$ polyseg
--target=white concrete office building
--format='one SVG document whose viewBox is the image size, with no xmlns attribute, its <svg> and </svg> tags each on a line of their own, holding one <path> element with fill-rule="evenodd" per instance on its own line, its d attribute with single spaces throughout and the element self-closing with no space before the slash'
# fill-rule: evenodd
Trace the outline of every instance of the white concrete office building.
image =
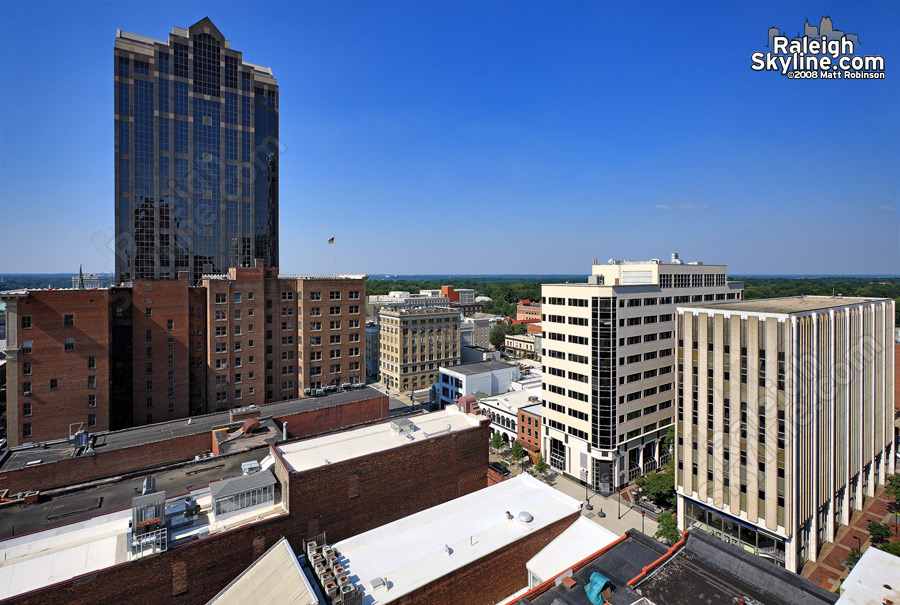
<svg viewBox="0 0 900 605">
<path fill-rule="evenodd" d="M 542 452 L 551 467 L 606 494 L 632 481 L 637 475 L 654 470 L 661 461 L 663 440 L 674 421 L 675 346 L 674 333 L 675 305 L 692 302 L 741 300 L 744 284 L 727 280 L 725 265 L 684 264 L 674 253 L 670 263 L 655 260 L 640 262 L 610 260 L 605 266 L 595 263 L 587 283 L 542 285 L 542 344 L 544 419 Z"/>
<path fill-rule="evenodd" d="M 834 541 L 839 525 L 848 525 L 852 511 L 862 509 L 865 499 L 874 497 L 876 485 L 895 472 L 894 434 L 894 300 L 808 296 L 679 307 L 676 331 L 678 350 L 676 473 L 679 528 L 700 529 L 798 573 L 805 561 L 815 561 L 824 543 Z"/>
</svg>

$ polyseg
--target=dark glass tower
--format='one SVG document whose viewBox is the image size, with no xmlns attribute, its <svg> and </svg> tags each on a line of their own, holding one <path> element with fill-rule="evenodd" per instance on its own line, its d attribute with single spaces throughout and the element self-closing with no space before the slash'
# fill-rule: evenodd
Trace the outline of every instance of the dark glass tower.
<svg viewBox="0 0 900 605">
<path fill-rule="evenodd" d="M 115 93 L 116 281 L 176 278 L 179 271 L 188 271 L 196 284 L 203 274 L 224 272 L 231 266 L 249 266 L 254 258 L 264 258 L 267 267 L 278 267 L 278 86 L 271 69 L 244 62 L 241 53 L 236 51 L 207 17 L 187 29 L 174 27 L 167 42 L 118 30 L 114 47 Z"/>
</svg>

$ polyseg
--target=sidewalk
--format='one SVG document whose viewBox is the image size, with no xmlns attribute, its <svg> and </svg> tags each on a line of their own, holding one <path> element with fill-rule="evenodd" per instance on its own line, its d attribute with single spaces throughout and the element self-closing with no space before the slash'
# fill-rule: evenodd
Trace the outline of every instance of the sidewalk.
<svg viewBox="0 0 900 605">
<path fill-rule="evenodd" d="M 588 491 L 589 503 L 594 507 L 590 512 L 582 507 L 582 515 L 619 535 L 630 529 L 637 529 L 652 538 L 657 530 L 657 522 L 650 517 L 643 517 L 639 511 L 629 508 L 630 502 L 622 497 L 620 505 L 617 493 L 607 497 L 593 491 Z M 585 502 L 585 486 L 562 475 L 556 475 L 550 485 L 565 494 L 580 501 Z M 520 464 L 512 462 L 508 467 L 512 477 L 523 472 Z M 499 461 L 505 457 L 491 451 L 490 456 L 490 461 Z M 601 510 L 605 513 L 605 517 L 598 516 Z M 508 447 L 505 452 L 508 461 Z"/>
</svg>

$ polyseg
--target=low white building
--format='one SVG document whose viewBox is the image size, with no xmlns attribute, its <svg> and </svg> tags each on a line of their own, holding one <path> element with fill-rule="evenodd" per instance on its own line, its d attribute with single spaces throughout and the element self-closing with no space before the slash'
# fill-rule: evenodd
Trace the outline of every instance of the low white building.
<svg viewBox="0 0 900 605">
<path fill-rule="evenodd" d="M 502 602 L 503 592 L 515 581 L 507 574 L 492 578 L 490 563 L 497 562 L 501 568 L 512 563 L 511 558 L 536 551 L 541 538 L 551 541 L 559 534 L 559 527 L 580 513 L 581 503 L 525 473 L 333 544 L 344 566 L 362 593 L 362 604 L 369 605 L 406 601 L 411 595 L 414 602 L 422 602 L 421 589 L 440 582 L 450 596 L 474 582 L 481 583 L 479 596 L 486 602 Z M 484 568 L 484 575 L 461 571 L 471 570 L 476 564 Z M 450 598 L 448 602 L 468 602 L 458 594 L 456 599 Z"/>
<path fill-rule="evenodd" d="M 528 588 L 531 589 L 548 580 L 555 577 L 567 569 L 619 539 L 618 535 L 586 517 L 581 517 L 552 541 L 542 550 L 525 564 L 528 571 Z"/>
<path fill-rule="evenodd" d="M 518 412 L 520 408 L 540 402 L 539 391 L 521 390 L 522 391 L 507 392 L 499 396 L 483 398 L 478 403 L 484 413 L 491 418 L 490 430 L 492 436 L 498 432 L 505 443 L 512 443 L 518 439 Z"/>
<path fill-rule="evenodd" d="M 534 334 L 524 334 L 520 335 L 506 335 L 504 346 L 507 354 L 516 357 L 526 357 L 533 358 L 539 354 L 537 350 L 535 341 L 536 337 Z"/>
<path fill-rule="evenodd" d="M 512 382 L 519 379 L 520 373 L 518 365 L 499 361 L 485 361 L 458 365 L 450 367 L 441 367 L 439 371 L 439 379 L 437 385 L 438 396 L 442 406 L 454 403 L 458 397 L 475 394 L 480 392 L 489 395 L 494 395 L 508 391 Z"/>
</svg>

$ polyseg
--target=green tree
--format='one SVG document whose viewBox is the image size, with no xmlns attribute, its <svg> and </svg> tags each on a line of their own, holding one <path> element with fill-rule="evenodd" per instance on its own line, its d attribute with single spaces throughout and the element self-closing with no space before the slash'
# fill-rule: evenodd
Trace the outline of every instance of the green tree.
<svg viewBox="0 0 900 605">
<path fill-rule="evenodd" d="M 526 324 L 511 324 L 508 329 L 508 335 L 523 335 L 527 333 L 527 328 Z"/>
<path fill-rule="evenodd" d="M 502 438 L 499 432 L 495 432 L 491 439 L 490 445 L 493 449 L 498 450 L 502 447 L 503 443 Z"/>
<path fill-rule="evenodd" d="M 643 491 L 651 501 L 664 508 L 671 508 L 675 506 L 676 502 L 676 498 L 674 482 L 674 471 L 670 470 L 664 470 L 660 472 L 650 473 L 646 475 L 638 477 L 635 482 Z"/>
<path fill-rule="evenodd" d="M 894 475 L 887 477 L 887 484 L 885 494 L 893 500 L 894 507 L 895 509 L 900 508 L 900 475 Z"/>
<path fill-rule="evenodd" d="M 861 552 L 858 548 L 854 547 L 851 549 L 847 559 L 847 565 L 849 569 L 852 569 L 859 560 L 861 556 Z"/>
<path fill-rule="evenodd" d="M 681 535 L 678 530 L 677 522 L 674 515 L 666 510 L 657 517 L 658 528 L 655 534 L 656 538 L 668 544 L 674 544 L 680 540 Z"/>
<path fill-rule="evenodd" d="M 895 556 L 900 557 L 900 542 L 884 542 L 878 546 L 879 549 L 884 551 Z"/>
<path fill-rule="evenodd" d="M 663 444 L 663 451 L 669 455 L 664 467 L 668 469 L 674 469 L 675 451 L 674 453 L 675 434 L 675 430 L 674 426 L 671 426 L 668 431 Z"/>
<path fill-rule="evenodd" d="M 512 459 L 519 463 L 523 460 L 525 456 L 525 452 L 518 440 L 513 443 L 511 450 L 511 455 Z"/>
<path fill-rule="evenodd" d="M 888 540 L 891 536 L 891 529 L 887 524 L 874 521 L 870 521 L 868 524 L 868 530 L 871 542 L 876 545 L 880 544 Z"/>
<path fill-rule="evenodd" d="M 495 349 L 499 350 L 503 349 L 507 332 L 507 324 L 503 323 L 500 323 L 492 329 L 489 334 L 489 339 L 491 344 Z"/>
<path fill-rule="evenodd" d="M 549 468 L 548 464 L 546 463 L 541 455 L 539 455 L 534 466 L 535 471 L 540 474 L 543 474 L 547 472 Z"/>
</svg>

